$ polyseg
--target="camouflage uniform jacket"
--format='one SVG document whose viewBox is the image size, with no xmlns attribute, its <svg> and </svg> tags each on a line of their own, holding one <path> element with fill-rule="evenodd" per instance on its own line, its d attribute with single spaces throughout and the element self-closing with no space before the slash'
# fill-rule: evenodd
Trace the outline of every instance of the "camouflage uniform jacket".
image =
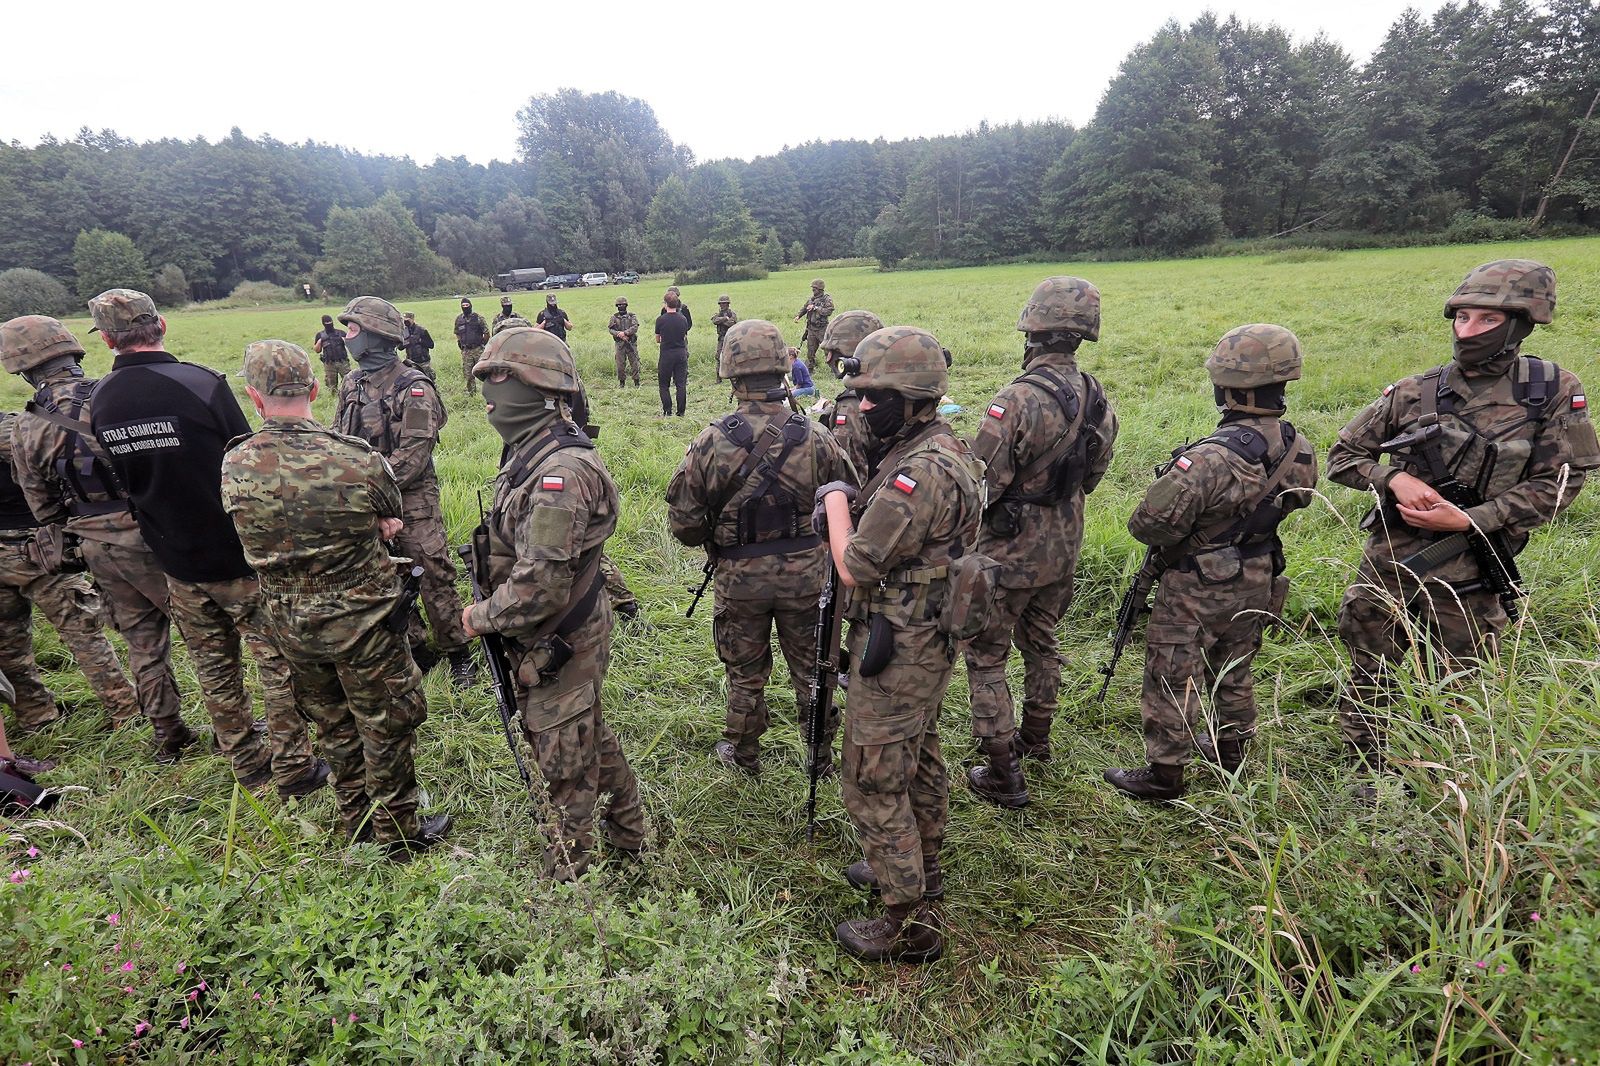
<svg viewBox="0 0 1600 1066">
<path fill-rule="evenodd" d="M 404 497 L 404 515 L 436 514 L 438 510 L 438 484 L 432 455 L 447 416 L 435 385 L 420 371 L 398 360 L 375 372 L 358 370 L 346 378 L 341 389 L 335 423 L 339 432 L 361 438 L 379 451 L 389 462 Z"/>
<path fill-rule="evenodd" d="M 492 321 L 490 328 L 490 335 L 505 321 L 512 318 L 523 318 L 522 314 L 510 310 L 504 309 L 496 315 Z"/>
<path fill-rule="evenodd" d="M 731 307 L 726 310 L 720 310 L 712 316 L 711 321 L 716 328 L 719 339 L 724 337 L 729 328 L 740 320 Z"/>
<path fill-rule="evenodd" d="M 640 325 L 638 316 L 630 312 L 618 312 L 611 316 L 608 323 L 608 331 L 626 334 L 623 338 L 614 338 L 619 344 L 636 345 L 638 332 Z"/>
<path fill-rule="evenodd" d="M 33 512 L 42 524 L 64 522 L 78 538 L 133 548 L 143 548 L 145 542 L 131 508 L 100 515 L 70 516 L 69 505 L 78 498 L 56 467 L 72 446 L 69 432 L 34 413 L 26 411 L 18 415 L 13 427 L 13 473 Z M 62 413 L 70 416 L 72 395 L 79 383 L 86 380 L 65 371 L 48 376 L 37 391 Z M 87 403 L 76 418 L 88 427 L 91 407 Z M 98 447 L 91 432 L 86 434 L 89 444 Z"/>
<path fill-rule="evenodd" d="M 334 432 L 311 419 L 273 417 L 252 435 L 236 439 L 225 454 L 222 471 L 222 500 L 236 527 L 247 559 L 259 576 L 262 595 L 273 623 L 293 626 L 300 644 L 321 643 L 332 660 L 349 648 L 392 611 L 399 589 L 395 567 L 377 532 L 378 519 L 401 515 L 401 493 L 387 462 L 366 441 Z"/>
<path fill-rule="evenodd" d="M 786 493 L 797 511 L 796 537 L 813 542 L 788 552 L 741 558 L 721 558 L 715 578 L 715 593 L 720 600 L 770 596 L 776 587 L 786 587 L 798 596 L 819 591 L 826 576 L 826 548 L 814 536 L 809 520 L 816 488 L 835 479 L 858 483 L 853 466 L 831 436 L 804 419 L 808 431 L 805 441 L 790 450 L 771 491 Z M 701 432 L 690 445 L 666 492 L 671 530 L 679 541 L 691 547 L 709 544 L 719 555 L 738 546 L 741 508 L 750 502 L 763 479 L 759 465 L 739 484 L 738 473 L 751 454 L 714 423 Z M 742 400 L 736 414 L 748 424 L 758 452 L 770 459 L 783 447 L 766 434 L 781 430 L 792 413 L 784 403 Z"/>
<path fill-rule="evenodd" d="M 1513 372 L 1468 377 L 1455 364 L 1447 364 L 1441 377 L 1413 376 L 1391 385 L 1343 428 L 1329 455 L 1329 479 L 1359 490 L 1378 489 L 1390 514 L 1381 522 L 1375 508 L 1362 525 L 1373 532 L 1367 554 L 1398 559 L 1413 553 L 1439 535 L 1407 526 L 1388 505 L 1393 502 L 1385 490 L 1391 476 L 1403 469 L 1428 481 L 1425 469 L 1391 457 L 1391 466 L 1380 459 L 1380 444 L 1414 428 L 1422 413 L 1424 387 L 1438 388 L 1438 422 L 1444 429 L 1443 456 L 1453 457 L 1455 477 L 1471 486 L 1487 475 L 1486 501 L 1466 513 L 1485 533 L 1503 529 L 1519 552 L 1532 532 L 1575 501 L 1589 471 L 1600 465 L 1600 444 L 1588 415 L 1582 385 L 1575 375 L 1563 369 L 1550 389 L 1543 419 L 1534 419 L 1513 394 Z M 1478 569 L 1470 552 L 1434 570 L 1430 576 L 1449 582 L 1471 581 Z"/>
<path fill-rule="evenodd" d="M 470 348 L 480 348 L 485 345 L 490 335 L 489 327 L 482 315 L 476 312 L 459 314 L 454 321 L 454 332 L 458 346 L 462 350 Z"/>
<path fill-rule="evenodd" d="M 981 517 L 983 494 L 981 464 L 942 418 L 898 441 L 884 458 L 872 480 L 862 490 L 852 510 L 855 526 L 844 553 L 844 563 L 859 586 L 850 590 L 846 616 L 857 622 L 865 619 L 869 612 L 885 614 L 896 627 L 933 625 L 944 606 L 948 563 L 959 548 L 964 551 L 974 543 Z"/>
<path fill-rule="evenodd" d="M 1088 401 L 1088 386 L 1072 355 L 1046 354 L 1028 364 L 1028 375 L 1043 370 L 1061 379 L 1074 395 L 1083 418 L 1076 433 L 1088 435 L 1098 445 L 1088 450 L 1079 488 L 1053 504 L 1017 503 L 1018 529 L 1008 536 L 997 534 L 987 522 L 981 528 L 975 550 L 1003 564 L 1000 585 L 1009 588 L 1037 588 L 1054 584 L 1073 571 L 1082 542 L 1084 497 L 1099 484 L 1111 462 L 1119 422 L 1108 399 L 1097 422 L 1084 406 Z M 986 463 L 986 488 L 991 509 L 1009 493 L 1025 495 L 1047 491 L 1056 463 L 1035 471 L 1020 485 L 1015 478 L 1048 453 L 1071 425 L 1064 411 L 1046 387 L 1020 379 L 1000 390 L 986 410 L 972 444 L 974 453 Z"/>
<path fill-rule="evenodd" d="M 835 310 L 834 302 L 831 296 L 824 292 L 815 296 L 808 300 L 805 318 L 807 335 L 814 333 L 820 338 L 827 326 L 828 322 Z"/>
<path fill-rule="evenodd" d="M 868 446 L 870 433 L 860 409 L 860 395 L 853 389 L 846 389 L 837 396 L 832 407 L 822 416 L 822 420 L 850 459 L 860 477 L 865 478 L 869 473 Z"/>
</svg>

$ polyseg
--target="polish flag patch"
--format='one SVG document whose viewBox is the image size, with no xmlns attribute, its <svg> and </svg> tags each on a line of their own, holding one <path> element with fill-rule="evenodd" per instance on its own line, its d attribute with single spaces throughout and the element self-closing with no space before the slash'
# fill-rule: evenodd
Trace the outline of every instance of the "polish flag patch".
<svg viewBox="0 0 1600 1066">
<path fill-rule="evenodd" d="M 1393 382 L 1384 388 L 1382 395 L 1386 397 L 1390 395 L 1394 390 L 1396 386 Z"/>
<path fill-rule="evenodd" d="M 1186 456 L 1181 456 L 1176 459 L 1175 464 L 1180 471 L 1187 471 L 1193 466 L 1193 461 Z"/>
<path fill-rule="evenodd" d="M 541 479 L 541 489 L 548 491 L 560 491 L 564 490 L 564 477 L 553 475 L 544 475 Z"/>
<path fill-rule="evenodd" d="M 421 397 L 426 395 L 426 388 L 419 386 L 413 386 L 410 390 L 410 395 L 417 397 Z"/>
<path fill-rule="evenodd" d="M 1578 393 L 1573 396 L 1571 402 L 1571 408 L 1575 410 L 1586 409 L 1586 398 L 1584 394 Z"/>
<path fill-rule="evenodd" d="M 987 412 L 989 416 L 998 419 L 1003 418 L 1006 412 L 1006 407 L 997 403 L 992 403 L 988 408 Z"/>
<path fill-rule="evenodd" d="M 834 423 L 838 426 L 842 426 L 847 424 L 847 416 L 843 412 L 835 415 Z"/>
<path fill-rule="evenodd" d="M 894 488 L 908 495 L 912 494 L 917 486 L 917 481 L 904 474 L 898 474 L 894 479 L 892 483 Z"/>
</svg>

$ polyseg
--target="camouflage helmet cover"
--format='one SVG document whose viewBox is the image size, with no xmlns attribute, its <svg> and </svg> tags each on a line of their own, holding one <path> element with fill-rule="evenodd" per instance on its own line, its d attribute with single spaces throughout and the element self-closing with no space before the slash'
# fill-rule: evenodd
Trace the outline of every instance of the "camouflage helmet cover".
<svg viewBox="0 0 1600 1066">
<path fill-rule="evenodd" d="M 302 348 L 292 342 L 276 339 L 254 341 L 246 346 L 243 364 L 243 374 L 247 384 L 261 395 L 289 396 L 307 394 L 312 390 L 316 379 L 309 356 Z"/>
<path fill-rule="evenodd" d="M 398 342 L 404 339 L 405 333 L 402 316 L 391 303 L 375 296 L 358 296 L 350 301 L 338 317 L 339 322 L 347 325 L 354 321 L 363 330 L 384 338 Z"/>
<path fill-rule="evenodd" d="M 511 315 L 501 319 L 492 326 L 492 336 L 511 328 L 533 328 L 534 324 L 519 315 Z"/>
<path fill-rule="evenodd" d="M 882 322 L 873 312 L 856 309 L 832 317 L 825 330 L 819 346 L 826 352 L 830 363 L 836 358 L 853 356 L 857 346 L 866 336 L 884 327 Z"/>
<path fill-rule="evenodd" d="M 846 386 L 857 390 L 884 389 L 915 399 L 940 399 L 948 387 L 948 371 L 943 347 L 929 331 L 909 326 L 893 326 L 874 331 L 861 341 L 853 354 L 860 362 L 860 372 L 845 379 Z"/>
<path fill-rule="evenodd" d="M 628 299 L 624 296 L 618 296 L 615 301 L 615 305 L 620 308 L 628 306 Z"/>
<path fill-rule="evenodd" d="M 1223 388 L 1246 389 L 1300 379 L 1302 367 L 1302 350 L 1296 334 L 1284 327 L 1273 324 L 1258 323 L 1239 326 L 1225 334 L 1206 361 L 1205 366 L 1214 385 Z"/>
<path fill-rule="evenodd" d="M 22 373 L 62 356 L 76 356 L 81 358 L 85 353 L 83 346 L 63 324 L 54 318 L 40 315 L 24 315 L 0 324 L 0 359 L 7 373 Z"/>
<path fill-rule="evenodd" d="M 720 295 L 717 300 L 718 305 L 725 305 L 731 302 L 729 295 Z"/>
<path fill-rule="evenodd" d="M 823 290 L 825 286 L 824 280 L 820 278 L 812 279 L 811 286 L 814 290 Z"/>
<path fill-rule="evenodd" d="M 1099 339 L 1101 318 L 1100 295 L 1096 286 L 1084 279 L 1071 276 L 1054 276 L 1046 279 L 1037 286 L 1019 316 L 1017 330 L 1024 332 L 1065 331 L 1079 334 L 1084 340 L 1095 342 Z"/>
<path fill-rule="evenodd" d="M 474 377 L 484 379 L 497 370 L 503 370 L 526 385 L 551 393 L 574 393 L 578 387 L 575 363 L 567 344 L 548 331 L 524 326 L 500 330 L 492 337 L 472 371 Z"/>
<path fill-rule="evenodd" d="M 758 374 L 784 374 L 789 368 L 788 348 L 776 326 L 766 320 L 748 319 L 737 323 L 728 329 L 718 363 L 718 373 L 722 378 L 729 379 Z"/>
<path fill-rule="evenodd" d="M 1445 304 L 1444 316 L 1451 319 L 1460 308 L 1484 308 L 1523 314 L 1533 323 L 1546 324 L 1552 323 L 1556 300 L 1556 278 L 1552 268 L 1536 261 L 1521 259 L 1505 259 L 1480 265 L 1469 273 Z"/>
</svg>

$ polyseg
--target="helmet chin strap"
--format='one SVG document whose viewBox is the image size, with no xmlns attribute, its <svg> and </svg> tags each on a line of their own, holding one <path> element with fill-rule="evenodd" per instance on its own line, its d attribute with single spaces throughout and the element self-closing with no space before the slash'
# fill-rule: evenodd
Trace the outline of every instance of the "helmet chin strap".
<svg viewBox="0 0 1600 1066">
<path fill-rule="evenodd" d="M 1272 385 L 1242 389 L 1214 386 L 1214 396 L 1217 406 L 1237 413 L 1271 416 L 1282 414 L 1286 409 L 1283 383 Z M 1276 404 L 1268 407 L 1269 402 Z"/>
</svg>

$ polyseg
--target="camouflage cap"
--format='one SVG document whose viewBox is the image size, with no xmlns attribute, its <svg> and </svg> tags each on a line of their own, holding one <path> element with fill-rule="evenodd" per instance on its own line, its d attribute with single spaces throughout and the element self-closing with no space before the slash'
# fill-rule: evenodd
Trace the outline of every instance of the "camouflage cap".
<svg viewBox="0 0 1600 1066">
<path fill-rule="evenodd" d="M 624 296 L 618 296 L 615 301 L 615 305 L 620 308 L 628 306 L 628 299 Z"/>
<path fill-rule="evenodd" d="M 115 288 L 101 293 L 87 302 L 95 325 L 89 332 L 118 332 L 130 329 L 137 325 L 158 321 L 159 316 L 152 298 L 144 293 L 133 289 Z"/>
<path fill-rule="evenodd" d="M 559 338 L 545 330 L 523 326 L 500 330 L 492 337 L 472 371 L 474 377 L 484 379 L 499 369 L 530 386 L 547 392 L 572 393 L 578 389 L 576 366 L 568 346 Z"/>
<path fill-rule="evenodd" d="M 21 373 L 62 356 L 76 356 L 81 358 L 85 353 L 83 346 L 63 324 L 54 318 L 40 315 L 23 315 L 0 324 L 0 359 L 7 373 Z"/>
<path fill-rule="evenodd" d="M 720 305 L 728 305 L 731 301 L 729 295 L 722 295 L 718 297 L 717 302 Z"/>
<path fill-rule="evenodd" d="M 847 387 L 862 390 L 879 389 L 890 390 L 912 399 L 939 399 L 948 387 L 948 370 L 942 346 L 931 332 L 910 326 L 893 326 L 874 331 L 861 341 L 854 353 L 860 364 L 860 372 L 845 379 Z"/>
<path fill-rule="evenodd" d="M 403 321 L 399 312 L 391 303 L 375 296 L 358 296 L 350 301 L 338 318 L 339 322 L 347 325 L 353 321 L 364 330 L 384 338 L 398 342 L 404 339 L 405 334 Z"/>
<path fill-rule="evenodd" d="M 506 306 L 510 306 L 512 303 L 512 298 L 508 295 L 502 295 L 500 298 L 501 305 Z"/>
<path fill-rule="evenodd" d="M 1024 332 L 1062 331 L 1074 333 L 1091 342 L 1098 341 L 1101 321 L 1100 295 L 1096 286 L 1084 279 L 1072 276 L 1054 276 L 1046 279 L 1037 286 L 1019 316 L 1017 330 Z"/>
<path fill-rule="evenodd" d="M 1545 324 L 1552 322 L 1556 301 L 1556 276 L 1551 268 L 1537 261 L 1522 259 L 1505 259 L 1480 265 L 1469 273 L 1445 304 L 1444 316 L 1451 319 L 1460 308 L 1496 309 L 1525 315 L 1532 323 Z"/>
<path fill-rule="evenodd" d="M 533 323 L 519 315 L 511 315 L 502 319 L 492 327 L 492 334 L 497 334 L 507 329 L 514 328 L 533 328 Z"/>
<path fill-rule="evenodd" d="M 857 346 L 866 336 L 884 327 L 882 321 L 873 312 L 856 309 L 834 316 L 829 322 L 824 332 L 820 345 L 830 363 L 839 358 L 853 355 Z"/>
<path fill-rule="evenodd" d="M 735 324 L 728 330 L 718 361 L 718 376 L 728 379 L 757 374 L 781 374 L 786 372 L 789 365 L 788 348 L 776 326 L 766 320 L 748 319 Z"/>
<path fill-rule="evenodd" d="M 416 315 L 412 312 L 404 312 L 403 315 L 403 319 L 407 321 L 414 321 Z"/>
<path fill-rule="evenodd" d="M 292 396 L 309 394 L 316 380 L 310 358 L 302 348 L 293 343 L 277 339 L 254 341 L 246 346 L 243 364 L 243 374 L 247 385 L 263 396 Z"/>
<path fill-rule="evenodd" d="M 813 289 L 820 290 L 824 289 L 825 285 L 824 280 L 820 278 L 812 279 L 811 286 Z"/>
<path fill-rule="evenodd" d="M 1298 339 L 1293 332 L 1282 326 L 1262 323 L 1239 326 L 1225 334 L 1206 361 L 1205 366 L 1214 385 L 1225 388 L 1247 389 L 1275 383 L 1297 380 L 1301 377 L 1302 351 Z"/>
<path fill-rule="evenodd" d="M 548 304 L 553 304 L 557 303 L 558 298 L 555 293 L 550 293 L 546 295 L 546 300 Z M 501 303 L 509 305 L 509 299 L 503 299 Z"/>
</svg>

